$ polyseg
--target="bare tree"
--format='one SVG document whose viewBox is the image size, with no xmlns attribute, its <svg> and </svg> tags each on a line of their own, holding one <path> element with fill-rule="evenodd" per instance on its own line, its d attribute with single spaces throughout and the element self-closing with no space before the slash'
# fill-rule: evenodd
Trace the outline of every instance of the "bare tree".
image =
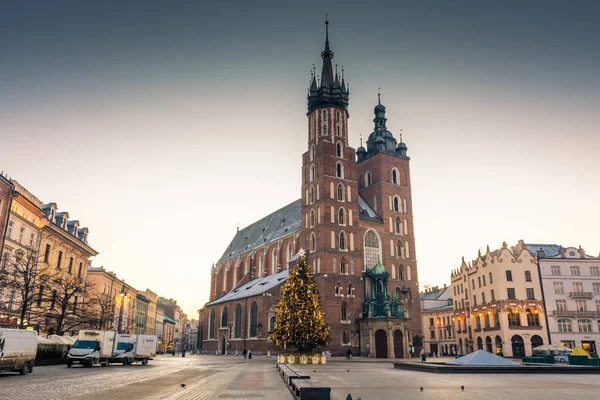
<svg viewBox="0 0 600 400">
<path fill-rule="evenodd" d="M 115 314 L 115 308 L 114 301 L 111 295 L 106 293 L 97 293 L 90 299 L 89 303 L 92 310 L 92 319 L 90 322 L 90 327 L 96 329 L 100 330 L 111 329 Z"/>
<path fill-rule="evenodd" d="M 59 335 L 89 326 L 95 319 L 94 317 L 95 311 L 90 303 L 90 299 L 85 299 L 86 291 L 92 288 L 91 284 L 86 282 L 85 278 L 66 273 L 55 275 L 48 280 L 48 289 L 44 292 L 43 305 L 40 316 L 44 321 L 46 326 L 46 330 L 53 331 Z"/>
<path fill-rule="evenodd" d="M 10 291 L 10 296 L 9 300 L 5 306 L 5 311 L 14 315 L 18 321 L 18 328 L 22 329 L 30 325 L 30 321 L 35 303 L 38 299 L 40 290 L 48 279 L 48 275 L 42 269 L 37 248 L 32 243 L 24 249 L 26 250 L 19 249 L 15 251 L 13 255 L 6 255 L 4 259 L 0 262 L 0 286 Z"/>
</svg>

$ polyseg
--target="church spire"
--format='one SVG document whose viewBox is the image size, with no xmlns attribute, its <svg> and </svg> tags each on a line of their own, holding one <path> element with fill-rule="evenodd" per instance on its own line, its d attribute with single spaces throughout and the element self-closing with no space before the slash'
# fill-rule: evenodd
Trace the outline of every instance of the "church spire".
<svg viewBox="0 0 600 400">
<path fill-rule="evenodd" d="M 334 83 L 332 60 L 334 53 L 330 50 L 328 34 L 328 28 L 329 22 L 326 18 L 325 24 L 326 28 L 326 35 L 325 48 L 321 55 L 323 62 L 321 78 L 321 87 L 328 86 L 332 86 Z"/>
</svg>

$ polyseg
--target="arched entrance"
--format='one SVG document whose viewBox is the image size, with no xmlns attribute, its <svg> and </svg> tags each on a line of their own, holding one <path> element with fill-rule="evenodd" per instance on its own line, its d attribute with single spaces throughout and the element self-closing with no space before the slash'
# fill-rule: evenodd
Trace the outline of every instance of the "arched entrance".
<svg viewBox="0 0 600 400">
<path fill-rule="evenodd" d="M 404 358 L 403 336 L 401 331 L 398 329 L 394 331 L 394 354 L 395 358 Z"/>
<path fill-rule="evenodd" d="M 481 337 L 478 337 L 477 340 L 477 350 L 483 350 L 483 342 Z"/>
<path fill-rule="evenodd" d="M 543 340 L 539 335 L 535 335 L 531 337 L 531 342 L 532 350 L 537 347 L 543 345 Z"/>
<path fill-rule="evenodd" d="M 486 351 L 490 353 L 494 353 L 493 352 L 492 340 L 491 337 L 487 336 L 486 339 Z"/>
<path fill-rule="evenodd" d="M 495 339 L 496 345 L 496 354 L 499 355 L 503 355 L 502 340 L 502 338 L 501 337 L 497 335 Z"/>
<path fill-rule="evenodd" d="M 525 355 L 525 350 L 524 343 L 522 337 L 518 335 L 514 335 L 511 339 L 512 347 L 513 357 L 520 358 L 524 357 Z"/>
<path fill-rule="evenodd" d="M 375 336 L 375 342 L 376 358 L 387 358 L 388 354 L 387 337 L 386 331 L 381 329 L 376 331 Z"/>
<path fill-rule="evenodd" d="M 224 355 L 226 351 L 226 347 L 227 343 L 225 336 L 224 335 L 222 339 L 221 350 L 221 354 Z"/>
</svg>

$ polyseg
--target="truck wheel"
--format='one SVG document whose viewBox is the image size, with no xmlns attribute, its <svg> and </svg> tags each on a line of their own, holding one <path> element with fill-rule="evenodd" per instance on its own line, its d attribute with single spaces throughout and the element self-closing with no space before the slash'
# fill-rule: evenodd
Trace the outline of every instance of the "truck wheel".
<svg viewBox="0 0 600 400">
<path fill-rule="evenodd" d="M 29 363 L 25 363 L 20 371 L 19 371 L 21 375 L 25 375 L 29 373 L 30 373 L 30 368 Z"/>
<path fill-rule="evenodd" d="M 148 365 L 148 361 L 147 359 L 143 359 L 141 363 L 145 366 L 146 365 Z"/>
</svg>

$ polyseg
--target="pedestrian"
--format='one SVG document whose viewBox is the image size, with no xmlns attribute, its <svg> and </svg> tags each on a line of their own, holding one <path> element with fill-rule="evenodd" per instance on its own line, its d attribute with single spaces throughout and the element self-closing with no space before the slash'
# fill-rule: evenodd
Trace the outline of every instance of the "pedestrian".
<svg viewBox="0 0 600 400">
<path fill-rule="evenodd" d="M 346 352 L 346 360 L 350 360 L 350 349 L 347 349 Z"/>
<path fill-rule="evenodd" d="M 185 357 L 185 353 L 186 351 L 185 347 L 183 347 L 181 352 L 182 356 L 183 359 Z"/>
<path fill-rule="evenodd" d="M 426 356 L 424 350 L 425 349 L 421 349 L 420 356 L 421 354 L 421 362 L 425 362 L 426 360 Z"/>
<path fill-rule="evenodd" d="M 245 359 L 247 356 L 247 350 L 248 349 L 244 348 L 242 353 Z"/>
</svg>

